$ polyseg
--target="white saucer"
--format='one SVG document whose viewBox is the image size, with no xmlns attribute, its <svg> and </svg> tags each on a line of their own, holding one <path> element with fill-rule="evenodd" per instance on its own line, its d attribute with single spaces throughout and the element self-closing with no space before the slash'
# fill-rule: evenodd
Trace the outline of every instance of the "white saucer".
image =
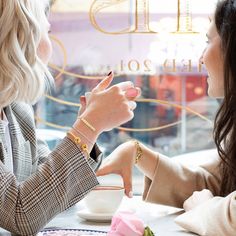
<svg viewBox="0 0 236 236">
<path fill-rule="evenodd" d="M 113 214 L 111 213 L 93 213 L 87 210 L 88 209 L 84 209 L 79 211 L 78 210 L 77 214 L 79 217 L 88 221 L 99 222 L 110 222 L 113 216 Z"/>
</svg>

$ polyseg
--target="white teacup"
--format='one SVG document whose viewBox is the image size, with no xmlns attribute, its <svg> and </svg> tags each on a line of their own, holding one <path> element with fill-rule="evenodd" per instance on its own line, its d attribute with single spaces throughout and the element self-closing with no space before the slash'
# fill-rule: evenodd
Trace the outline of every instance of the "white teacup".
<svg viewBox="0 0 236 236">
<path fill-rule="evenodd" d="M 121 203 L 124 195 L 124 189 L 123 187 L 115 186 L 99 186 L 94 189 L 84 198 L 85 204 L 89 211 L 93 213 L 109 213 L 109 214 L 113 213 L 117 210 Z"/>
<path fill-rule="evenodd" d="M 114 85 L 118 86 L 124 93 L 126 92 L 130 89 L 133 89 L 134 88 L 134 84 L 130 81 L 123 81 L 125 82 L 121 82 L 117 84 Z M 85 92 L 86 103 L 87 102 L 88 102 L 91 95 L 91 92 Z"/>
</svg>

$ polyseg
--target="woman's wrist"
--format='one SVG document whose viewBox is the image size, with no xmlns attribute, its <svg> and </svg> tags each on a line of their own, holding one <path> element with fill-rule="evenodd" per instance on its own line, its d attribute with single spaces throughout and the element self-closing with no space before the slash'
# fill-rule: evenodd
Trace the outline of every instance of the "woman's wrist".
<svg viewBox="0 0 236 236">
<path fill-rule="evenodd" d="M 90 127 L 94 127 L 90 121 L 85 118 L 82 119 L 78 118 L 74 124 L 72 129 L 71 132 L 78 135 L 79 134 L 91 144 L 94 144 L 96 141 L 100 133 L 100 131 L 95 128 L 95 129 L 93 129 Z"/>
<path fill-rule="evenodd" d="M 86 112 L 86 110 L 83 114 L 78 117 L 76 123 L 75 121 L 75 126 L 78 121 L 81 121 L 86 128 L 88 128 L 89 131 L 91 131 L 98 136 L 104 131 L 104 127 L 102 127 L 100 120 L 100 119 L 99 115 L 94 112 Z"/>
<path fill-rule="evenodd" d="M 137 140 L 131 140 L 126 143 L 128 149 L 129 157 L 133 160 L 131 160 L 133 165 L 137 164 L 136 163 L 136 157 L 137 151 L 137 147 L 135 141 Z"/>
<path fill-rule="evenodd" d="M 144 145 L 143 147 L 142 143 L 135 139 L 130 141 L 130 145 L 132 146 L 132 157 L 134 165 L 138 165 L 141 160 L 142 159 L 143 159 L 144 152 L 143 151 Z"/>
<path fill-rule="evenodd" d="M 152 179 L 155 173 L 156 167 L 159 161 L 159 155 L 137 140 L 131 140 L 126 143 L 127 145 L 127 153 L 129 153 L 129 155 L 128 155 L 131 159 L 133 165 L 134 165 L 145 175 L 151 179 Z"/>
<path fill-rule="evenodd" d="M 78 137 L 77 132 L 74 133 L 73 131 L 76 131 L 72 129 L 73 130 L 68 131 L 67 133 L 67 137 L 75 144 L 79 146 L 81 150 L 85 153 L 87 159 L 89 159 L 90 155 L 91 146 L 94 146 L 90 144 L 88 144 L 86 143 L 84 138 L 79 135 Z"/>
</svg>

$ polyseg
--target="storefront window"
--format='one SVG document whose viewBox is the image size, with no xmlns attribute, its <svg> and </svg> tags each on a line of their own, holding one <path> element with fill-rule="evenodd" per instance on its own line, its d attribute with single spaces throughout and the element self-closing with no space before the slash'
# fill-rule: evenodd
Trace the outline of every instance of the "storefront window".
<svg viewBox="0 0 236 236">
<path fill-rule="evenodd" d="M 137 106 L 134 119 L 123 126 L 101 135 L 98 141 L 106 156 L 121 143 L 134 138 L 139 140 L 149 145 L 155 150 L 163 153 L 170 157 L 184 153 L 206 149 L 214 148 L 212 133 L 214 115 L 218 107 L 218 101 L 207 96 L 207 74 L 204 67 L 197 62 L 205 46 L 207 27 L 217 0 L 99 0 L 95 1 L 73 0 L 55 0 L 53 2 L 50 20 L 52 27 L 52 37 L 54 53 L 50 64 L 51 70 L 55 78 L 55 89 L 36 106 L 36 117 L 39 128 L 49 129 L 64 132 L 71 126 L 76 118 L 79 106 L 79 97 L 91 89 L 112 69 L 115 74 L 114 83 L 130 80 L 142 89 L 142 95 Z M 57 132 L 54 139 L 48 139 L 51 149 L 56 143 Z M 135 170 L 136 182 L 140 181 L 140 175 Z"/>
</svg>

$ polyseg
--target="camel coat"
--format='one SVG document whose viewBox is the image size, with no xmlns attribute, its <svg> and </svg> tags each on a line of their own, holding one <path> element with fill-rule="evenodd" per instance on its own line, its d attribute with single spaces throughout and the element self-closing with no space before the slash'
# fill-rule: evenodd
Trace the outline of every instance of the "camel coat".
<svg viewBox="0 0 236 236">
<path fill-rule="evenodd" d="M 144 200 L 149 202 L 169 205 L 182 208 L 183 207 L 183 203 L 187 198 L 191 196 L 194 191 L 200 191 L 204 189 L 209 189 L 215 197 L 196 207 L 194 209 L 184 213 L 176 218 L 175 222 L 187 230 L 200 235 L 213 236 L 236 236 L 236 190 L 225 197 L 221 197 L 217 196 L 219 193 L 220 177 L 219 172 L 219 166 L 220 160 L 216 152 L 210 156 L 206 157 L 207 162 L 204 165 L 196 167 L 190 167 L 180 163 L 175 160 L 162 156 L 157 164 L 154 176 L 152 180 L 145 176 L 145 184 L 143 196 Z"/>
</svg>

